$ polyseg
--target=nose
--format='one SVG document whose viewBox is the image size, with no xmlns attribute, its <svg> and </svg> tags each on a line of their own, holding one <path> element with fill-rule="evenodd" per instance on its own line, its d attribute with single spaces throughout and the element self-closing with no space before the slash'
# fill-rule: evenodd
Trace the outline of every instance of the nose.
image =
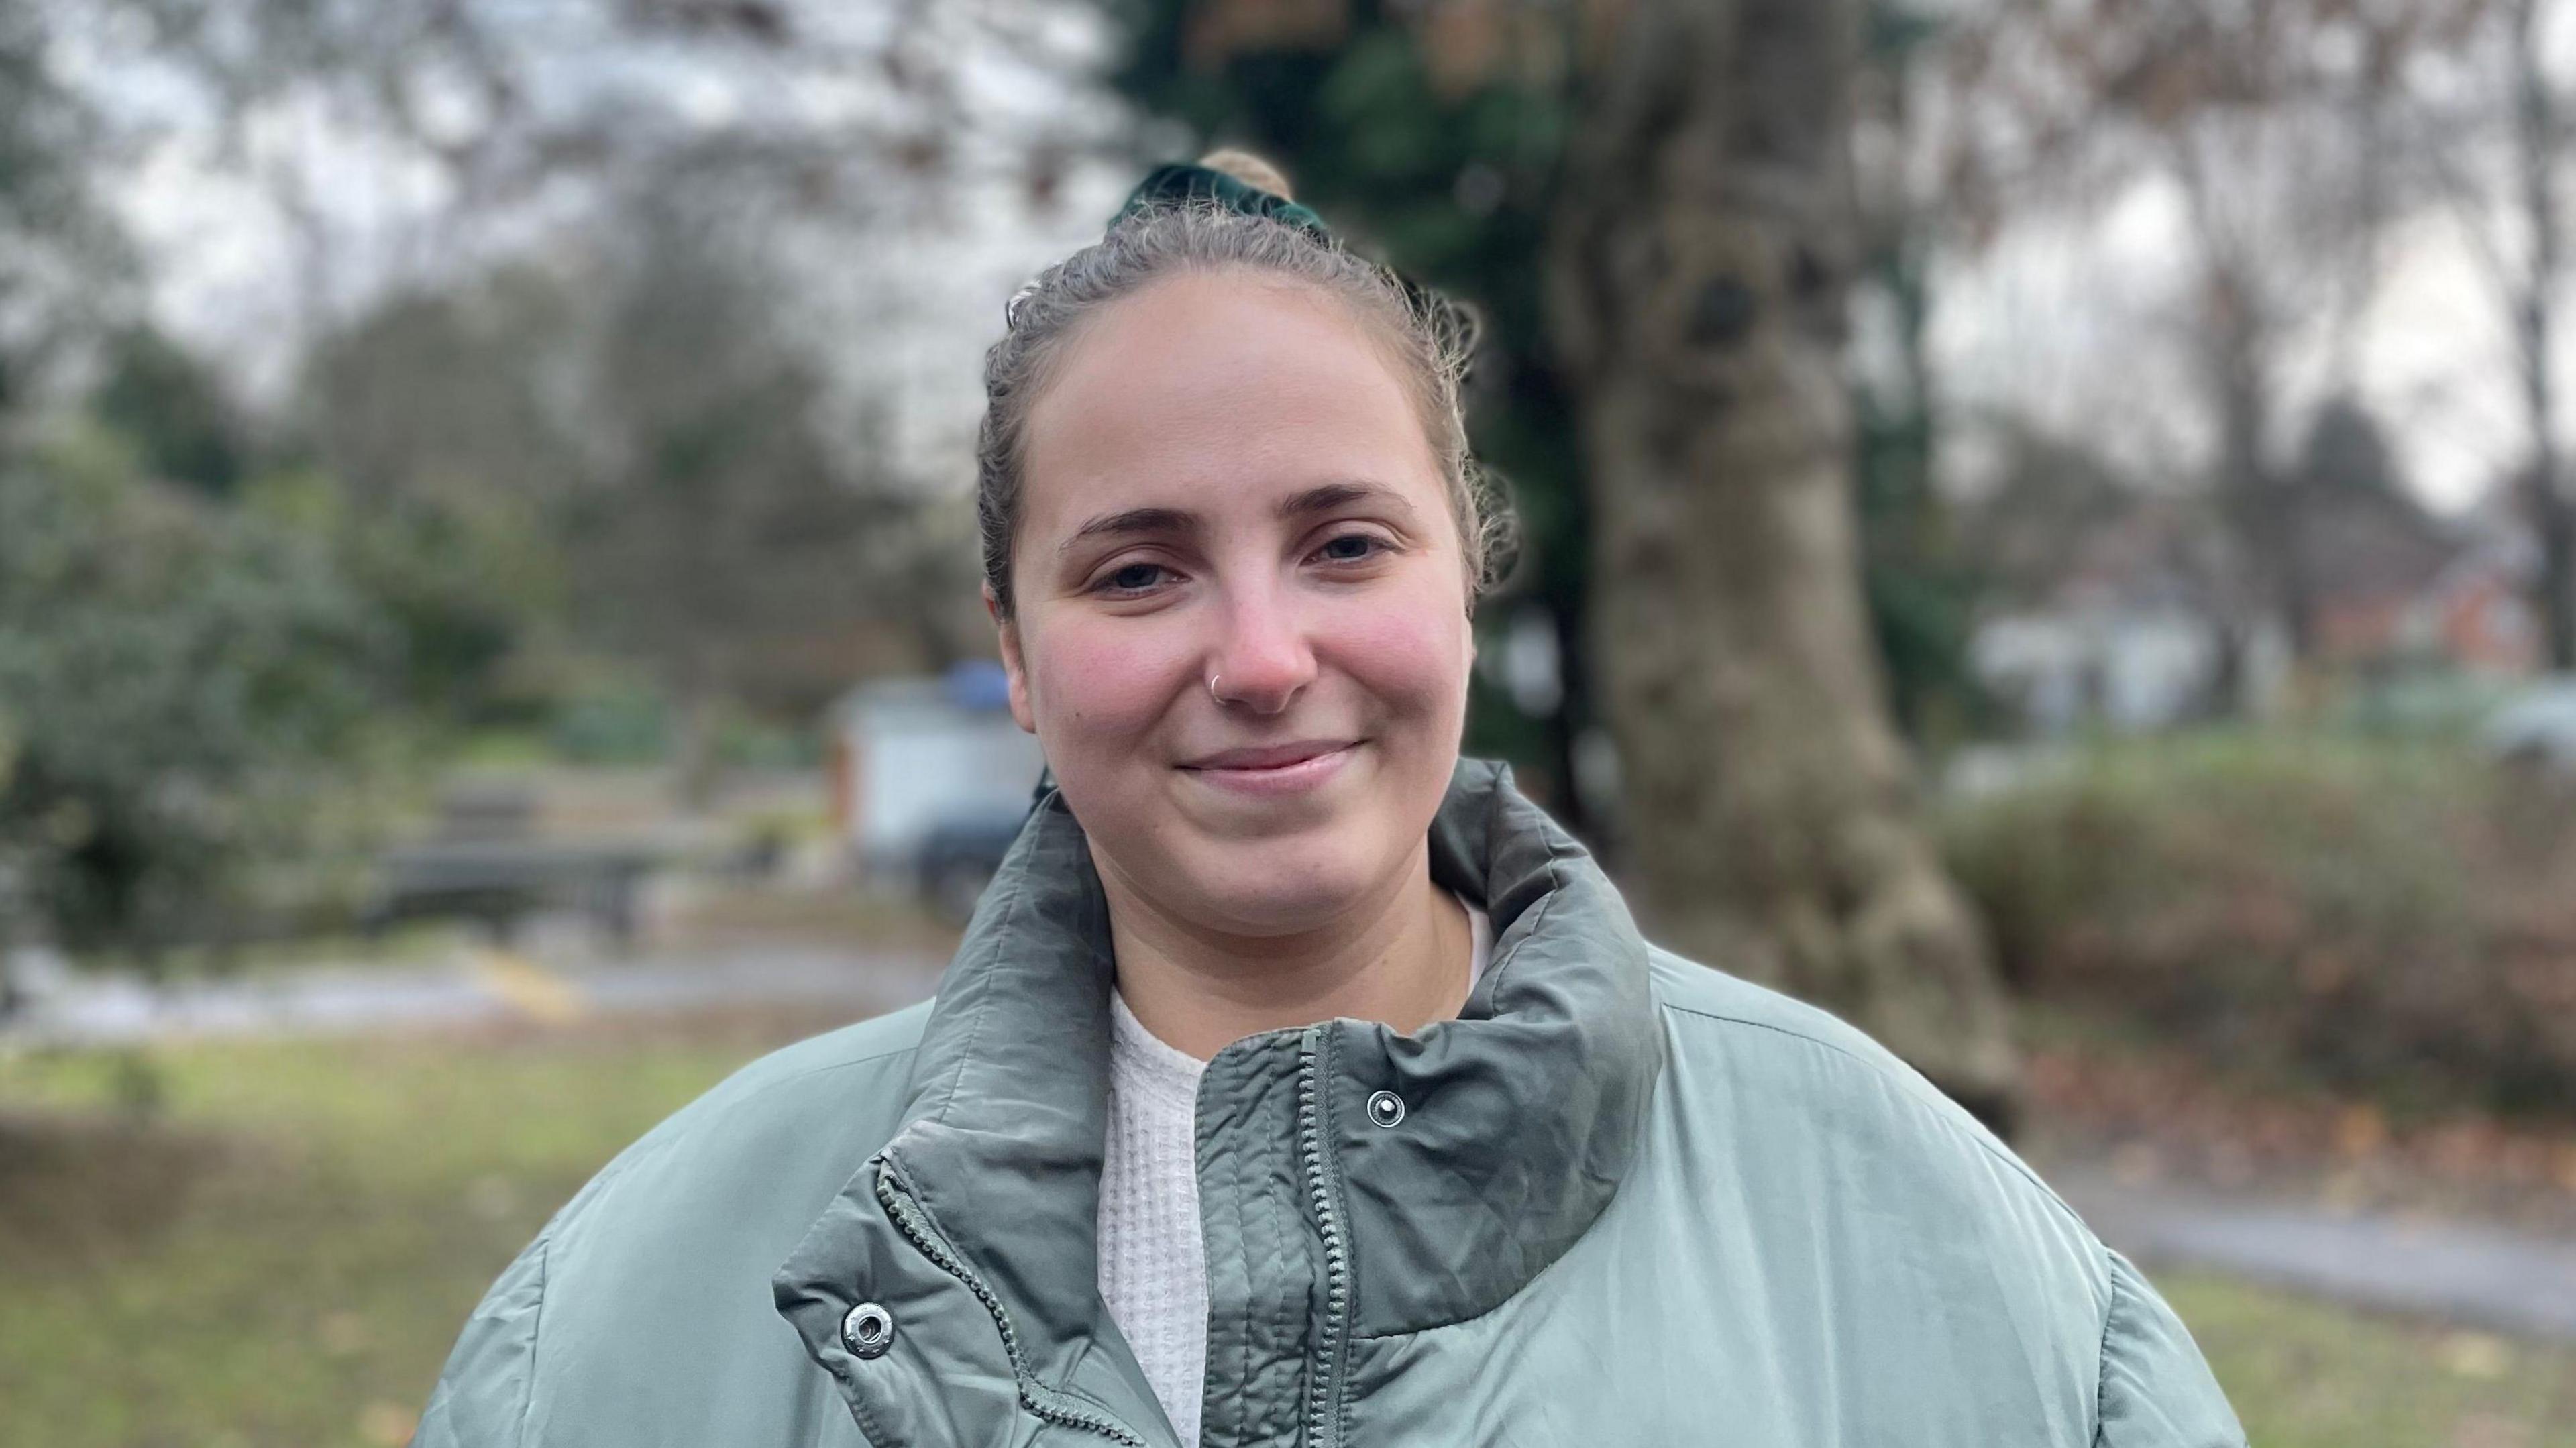
<svg viewBox="0 0 2576 1448">
<path fill-rule="evenodd" d="M 1315 658 L 1302 623 L 1288 601 L 1269 589 L 1250 589 L 1232 595 L 1221 616 L 1221 632 L 1210 651 L 1207 669 L 1208 689 L 1221 707 L 1263 715 L 1281 714 L 1316 673 Z"/>
</svg>

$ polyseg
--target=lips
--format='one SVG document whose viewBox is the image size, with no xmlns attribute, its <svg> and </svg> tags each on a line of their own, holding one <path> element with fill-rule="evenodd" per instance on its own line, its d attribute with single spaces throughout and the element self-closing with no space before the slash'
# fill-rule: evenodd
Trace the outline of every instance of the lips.
<svg viewBox="0 0 2576 1448">
<path fill-rule="evenodd" d="M 1307 797 L 1341 775 L 1354 757 L 1362 740 L 1309 740 L 1296 743 L 1219 752 L 1181 767 L 1183 775 L 1234 798 L 1273 801 Z"/>
<path fill-rule="evenodd" d="M 1318 739 L 1285 744 L 1228 750 L 1183 763 L 1182 768 L 1200 770 L 1250 771 L 1283 768 L 1351 747 L 1358 741 L 1347 739 Z"/>
</svg>

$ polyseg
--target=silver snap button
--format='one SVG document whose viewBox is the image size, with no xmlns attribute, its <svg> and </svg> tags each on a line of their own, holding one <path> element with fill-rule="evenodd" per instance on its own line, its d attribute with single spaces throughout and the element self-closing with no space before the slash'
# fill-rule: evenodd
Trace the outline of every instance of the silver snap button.
<svg viewBox="0 0 2576 1448">
<path fill-rule="evenodd" d="M 894 1328 L 890 1312 L 875 1302 L 862 1302 L 851 1309 L 845 1316 L 841 1325 L 842 1341 L 849 1352 L 863 1359 L 874 1359 L 883 1355 L 890 1346 Z"/>
<path fill-rule="evenodd" d="M 1406 1107 L 1401 1097 L 1389 1090 L 1379 1090 L 1370 1096 L 1367 1103 L 1367 1111 L 1372 1122 L 1383 1128 L 1390 1128 L 1402 1123 L 1406 1114 Z"/>
</svg>

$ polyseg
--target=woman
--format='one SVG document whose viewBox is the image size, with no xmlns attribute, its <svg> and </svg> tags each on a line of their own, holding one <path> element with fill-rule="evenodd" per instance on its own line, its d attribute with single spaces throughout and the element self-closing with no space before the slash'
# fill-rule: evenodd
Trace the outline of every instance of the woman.
<svg viewBox="0 0 2576 1448">
<path fill-rule="evenodd" d="M 1473 649 L 1468 620 L 1497 532 L 1459 423 L 1457 335 L 1436 303 L 1339 248 L 1258 162 L 1159 171 L 1102 240 L 1024 288 L 988 361 L 980 489 L 987 582 L 1017 720 L 1041 741 L 1053 775 L 930 1004 L 794 1046 L 749 1067 L 625 1151 L 549 1223 L 471 1318 L 421 1423 L 423 1445 L 1287 1444 L 2224 1445 L 2243 1438 L 2195 1348 L 2157 1294 L 1989 1134 L 1873 1043 L 1825 1015 L 1649 946 L 1594 863 L 1493 765 L 1457 758 Z"/>
</svg>

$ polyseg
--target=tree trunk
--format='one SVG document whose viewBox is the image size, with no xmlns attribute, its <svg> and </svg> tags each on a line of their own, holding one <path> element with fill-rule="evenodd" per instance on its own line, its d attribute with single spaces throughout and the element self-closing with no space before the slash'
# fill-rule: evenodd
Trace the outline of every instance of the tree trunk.
<svg viewBox="0 0 2576 1448">
<path fill-rule="evenodd" d="M 2550 85 L 2540 63 L 2537 0 L 2517 0 L 2511 13 L 2515 91 L 2516 153 L 2521 210 L 2530 229 L 2530 257 L 2515 309 L 2524 399 L 2531 449 L 2524 471 L 2527 510 L 2540 546 L 2541 564 L 2533 598 L 2542 628 L 2546 666 L 2557 671 L 2576 671 L 2576 503 L 2564 490 L 2556 448 L 2554 390 L 2549 351 L 2553 332 L 2552 303 L 2561 257 L 2556 178 L 2557 128 Z"/>
<path fill-rule="evenodd" d="M 693 667 L 679 673 L 667 694 L 675 716 L 671 750 L 672 784 L 675 801 L 690 814 L 705 814 L 714 803 L 722 771 L 720 752 L 724 692 L 710 679 L 708 670 Z"/>
<path fill-rule="evenodd" d="M 1593 75 L 1556 242 L 1550 320 L 1579 391 L 1595 526 L 1595 668 L 1620 759 L 1632 890 L 1651 931 L 1678 950 L 1816 1000 L 1872 1033 L 1989 1121 L 2007 1121 L 2018 1080 L 2007 1009 L 1981 925 L 1948 878 L 1919 823 L 1910 763 L 1892 727 L 1864 617 L 1851 498 L 1853 412 L 1840 360 L 1856 232 L 1848 149 L 1847 85 L 1855 57 L 1854 0 L 1634 0 Z"/>
<path fill-rule="evenodd" d="M 2233 712 L 2246 715 L 2267 701 L 2255 695 L 2265 681 L 2253 678 L 2246 657 L 2249 643 L 2265 615 L 2277 620 L 2294 663 L 2308 664 L 2315 650 L 2315 609 L 2303 534 L 2307 515 L 2299 479 L 2272 466 L 2263 452 L 2274 403 L 2264 366 L 2269 324 L 2256 309 L 2259 303 L 2230 262 L 2213 250 L 2205 288 L 2202 352 L 2210 405 L 2218 423 L 2217 492 L 2221 513 L 2238 546 L 2240 564 L 2251 575 L 2242 588 L 2229 590 L 2237 607 L 2222 606 L 2221 613 L 2242 613 L 2221 625 L 2232 633 Z"/>
</svg>

